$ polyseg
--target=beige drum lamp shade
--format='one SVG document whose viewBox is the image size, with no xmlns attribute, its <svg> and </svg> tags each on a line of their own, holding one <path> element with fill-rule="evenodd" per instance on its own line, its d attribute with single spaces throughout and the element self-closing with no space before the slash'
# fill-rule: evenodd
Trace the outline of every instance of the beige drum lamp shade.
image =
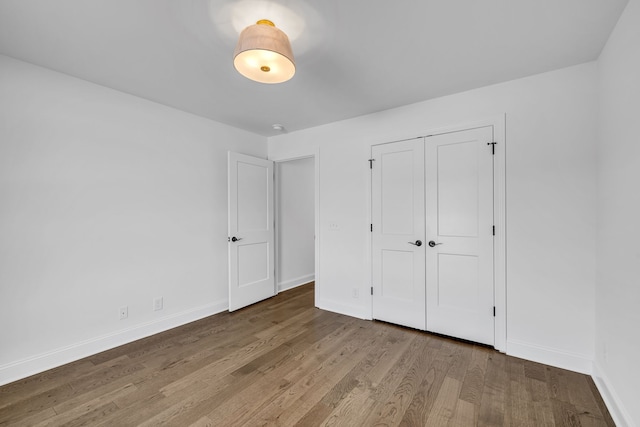
<svg viewBox="0 0 640 427">
<path fill-rule="evenodd" d="M 292 78 L 295 73 L 295 63 L 290 43 L 286 34 L 277 28 L 270 20 L 262 20 L 246 28 L 241 33 L 234 54 L 234 66 L 239 73 L 248 78 L 258 82 L 271 84 L 284 82 Z"/>
</svg>

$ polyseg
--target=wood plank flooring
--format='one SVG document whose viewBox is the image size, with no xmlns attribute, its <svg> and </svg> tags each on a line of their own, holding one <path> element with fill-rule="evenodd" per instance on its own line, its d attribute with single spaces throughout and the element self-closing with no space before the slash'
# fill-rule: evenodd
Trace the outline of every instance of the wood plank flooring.
<svg viewBox="0 0 640 427">
<path fill-rule="evenodd" d="M 488 348 L 380 322 L 364 321 L 313 308 L 313 285 L 305 285 L 234 313 L 223 313 L 0 387 L 0 425 L 32 426 L 154 426 L 158 425 L 193 426 L 327 425 L 368 426 L 615 426 L 590 377 L 564 370 L 506 356 Z"/>
</svg>

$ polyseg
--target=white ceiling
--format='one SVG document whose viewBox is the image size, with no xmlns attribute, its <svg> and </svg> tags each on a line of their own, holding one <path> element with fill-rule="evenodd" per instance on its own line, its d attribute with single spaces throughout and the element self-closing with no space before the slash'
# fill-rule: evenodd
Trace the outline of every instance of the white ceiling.
<svg viewBox="0 0 640 427">
<path fill-rule="evenodd" d="M 628 0 L 238 0 L 0 0 L 0 53 L 266 136 L 277 134 L 270 126 L 278 122 L 293 131 L 589 61 L 597 58 Z M 277 85 L 265 85 L 247 80 L 233 69 L 232 56 L 239 30 L 261 18 L 269 19 L 290 35 L 298 69 L 292 81 Z"/>
</svg>

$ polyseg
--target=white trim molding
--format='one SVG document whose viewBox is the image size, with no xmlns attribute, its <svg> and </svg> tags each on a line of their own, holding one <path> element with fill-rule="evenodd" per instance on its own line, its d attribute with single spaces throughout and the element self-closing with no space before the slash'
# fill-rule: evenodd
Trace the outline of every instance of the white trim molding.
<svg viewBox="0 0 640 427">
<path fill-rule="evenodd" d="M 348 316 L 362 319 L 367 320 L 371 320 L 370 316 L 366 309 L 360 306 L 348 305 L 338 301 L 323 299 L 316 299 L 316 307 L 320 309 Z"/>
<path fill-rule="evenodd" d="M 635 425 L 629 413 L 622 403 L 614 388 L 610 386 L 611 382 L 605 374 L 600 365 L 596 362 L 594 362 L 592 378 L 614 421 L 617 426 L 623 426 L 634 427 Z"/>
<path fill-rule="evenodd" d="M 47 352 L 0 366 L 0 385 L 4 385 L 53 368 L 141 339 L 228 310 L 228 300 L 224 300 L 180 312 L 161 318 L 146 322 L 124 329 L 63 347 Z"/>
<path fill-rule="evenodd" d="M 278 292 L 282 292 L 291 289 L 307 284 L 315 280 L 315 276 L 314 273 L 298 277 L 278 283 Z"/>
<path fill-rule="evenodd" d="M 549 347 L 542 346 L 517 340 L 507 340 L 507 355 L 524 359 L 556 367 L 581 373 L 591 375 L 593 368 L 593 356 L 589 355 L 574 353 Z"/>
</svg>

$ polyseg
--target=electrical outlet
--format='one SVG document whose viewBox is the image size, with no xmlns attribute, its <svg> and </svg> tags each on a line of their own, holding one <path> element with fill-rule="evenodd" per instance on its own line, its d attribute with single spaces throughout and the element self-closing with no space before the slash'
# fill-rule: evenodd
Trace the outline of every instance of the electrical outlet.
<svg viewBox="0 0 640 427">
<path fill-rule="evenodd" d="M 154 311 L 158 311 L 163 309 L 163 297 L 158 297 L 153 299 L 153 307 Z"/>
<path fill-rule="evenodd" d="M 357 288 L 353 288 L 352 293 L 352 297 L 355 298 L 359 298 L 359 289 Z"/>
<path fill-rule="evenodd" d="M 120 320 L 122 320 L 128 318 L 128 306 L 124 306 L 119 309 L 119 316 Z"/>
</svg>

